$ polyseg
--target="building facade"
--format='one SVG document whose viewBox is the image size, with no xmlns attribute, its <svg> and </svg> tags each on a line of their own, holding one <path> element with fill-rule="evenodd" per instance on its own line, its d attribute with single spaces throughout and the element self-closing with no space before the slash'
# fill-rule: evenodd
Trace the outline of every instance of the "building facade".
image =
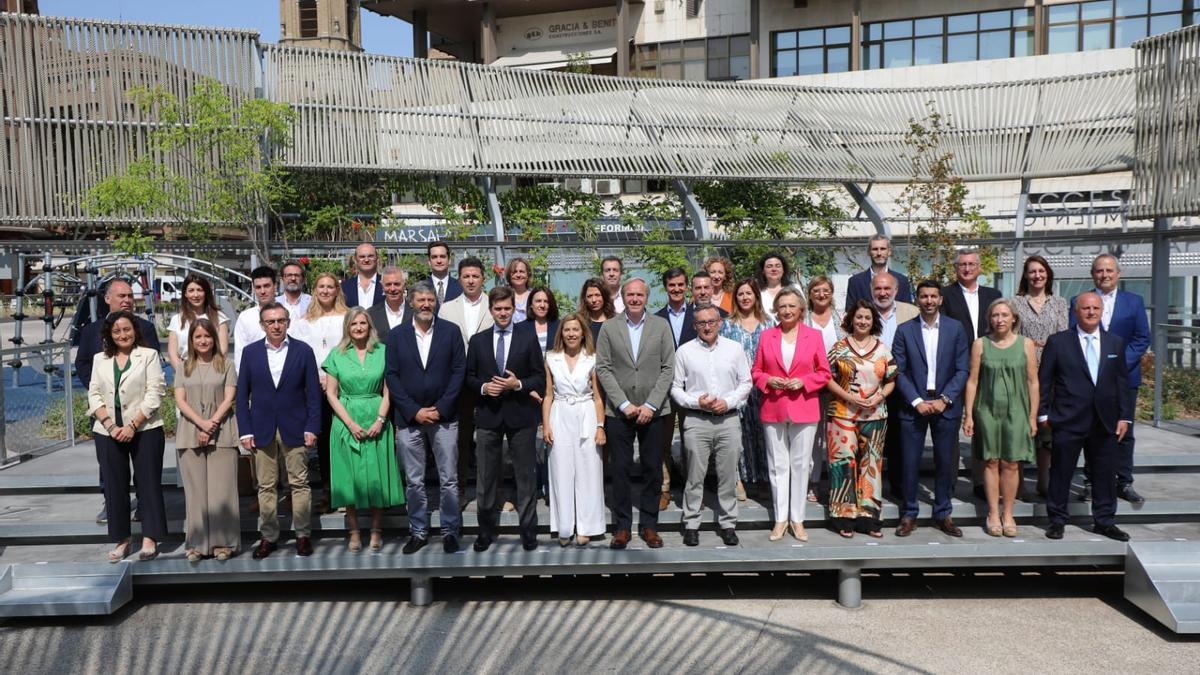
<svg viewBox="0 0 1200 675">
<path fill-rule="evenodd" d="M 350 51 L 362 51 L 359 0 L 280 0 L 280 44 Z"/>
</svg>

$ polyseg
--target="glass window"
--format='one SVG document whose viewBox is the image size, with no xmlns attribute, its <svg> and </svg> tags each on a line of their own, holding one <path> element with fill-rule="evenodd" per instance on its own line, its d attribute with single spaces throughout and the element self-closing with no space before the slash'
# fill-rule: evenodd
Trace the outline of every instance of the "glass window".
<svg viewBox="0 0 1200 675">
<path fill-rule="evenodd" d="M 1034 41 L 1034 33 L 1031 29 L 1030 30 L 1014 31 L 1013 42 L 1013 51 L 1012 56 L 1016 57 L 1027 56 L 1032 56 L 1035 54 Z"/>
<path fill-rule="evenodd" d="M 939 64 L 943 62 L 942 53 L 942 37 L 919 38 L 914 41 L 913 59 L 914 65 L 920 65 Z"/>
<path fill-rule="evenodd" d="M 1131 46 L 1134 41 L 1147 37 L 1147 29 L 1148 23 L 1146 17 L 1140 17 L 1131 19 L 1120 19 L 1115 22 L 1115 28 L 1114 47 L 1121 48 Z"/>
<path fill-rule="evenodd" d="M 1012 17 L 1013 25 L 1017 27 L 1026 26 L 1032 26 L 1034 21 L 1034 9 L 1017 9 L 1012 11 Z"/>
<path fill-rule="evenodd" d="M 832 73 L 847 72 L 850 70 L 849 54 L 849 47 L 838 47 L 828 49 L 827 56 L 826 72 Z"/>
<path fill-rule="evenodd" d="M 913 61 L 913 49 L 911 40 L 899 40 L 884 43 L 884 67 L 889 68 L 911 66 Z"/>
<path fill-rule="evenodd" d="M 729 77 L 729 60 L 726 58 L 719 58 L 708 60 L 708 80 L 727 80 Z"/>
<path fill-rule="evenodd" d="M 682 63 L 677 62 L 670 63 L 665 63 L 661 64 L 659 73 L 660 79 L 671 80 L 679 80 L 683 79 Z"/>
<path fill-rule="evenodd" d="M 749 56 L 734 56 L 729 59 L 729 75 L 731 79 L 739 80 L 750 79 L 750 60 Z"/>
<path fill-rule="evenodd" d="M 977 60 L 976 42 L 977 38 L 975 33 L 959 35 L 950 35 L 947 39 L 947 62 L 964 62 Z"/>
<path fill-rule="evenodd" d="M 883 67 L 882 58 L 882 45 L 877 43 L 877 44 L 863 46 L 862 63 L 863 69 L 877 69 Z"/>
<path fill-rule="evenodd" d="M 862 27 L 862 41 L 875 41 L 883 38 L 880 32 L 880 24 L 874 23 L 864 23 Z"/>
<path fill-rule="evenodd" d="M 1183 6 L 1182 0 L 1151 0 L 1151 12 L 1155 13 L 1168 12 L 1182 12 Z"/>
<path fill-rule="evenodd" d="M 704 60 L 690 60 L 683 63 L 683 79 L 690 81 L 704 81 L 706 78 L 706 65 Z"/>
<path fill-rule="evenodd" d="M 796 47 L 797 33 L 793 31 L 784 31 L 775 34 L 775 49 L 793 49 Z"/>
<path fill-rule="evenodd" d="M 814 30 L 808 30 L 795 33 L 796 37 L 796 43 L 798 47 L 807 47 L 820 46 L 823 44 L 824 36 L 824 30 L 816 29 Z"/>
<path fill-rule="evenodd" d="M 1081 5 L 1082 18 L 1084 21 L 1111 18 L 1112 14 L 1112 3 L 1108 0 L 1097 0 L 1099 1 L 1086 2 Z"/>
<path fill-rule="evenodd" d="M 682 54 L 682 47 L 680 43 L 675 42 L 673 43 L 664 43 L 660 45 L 660 60 L 667 61 L 680 59 Z"/>
<path fill-rule="evenodd" d="M 823 48 L 810 48 L 797 51 L 798 61 L 798 72 L 802 75 L 824 73 L 824 52 Z"/>
<path fill-rule="evenodd" d="M 729 42 L 727 38 L 722 37 L 708 40 L 708 56 L 710 59 L 727 57 L 729 53 Z"/>
<path fill-rule="evenodd" d="M 773 76 L 785 76 L 795 74 L 812 74 L 830 72 L 841 72 L 849 69 L 850 26 L 833 26 L 829 27 L 776 33 L 774 39 L 774 53 L 772 58 Z M 745 42 L 731 43 L 731 55 L 744 55 L 749 58 L 749 36 L 742 36 Z M 732 77 L 737 69 L 731 63 L 730 68 Z M 786 49 L 784 45 L 794 45 Z"/>
<path fill-rule="evenodd" d="M 890 39 L 912 37 L 912 21 L 908 20 L 902 21 L 895 21 L 884 23 L 884 39 Z"/>
<path fill-rule="evenodd" d="M 935 17 L 914 20 L 914 34 L 917 36 L 924 36 L 941 35 L 943 31 L 943 21 L 941 17 Z"/>
<path fill-rule="evenodd" d="M 851 37 L 850 26 L 842 26 L 826 29 L 825 34 L 825 44 L 849 44 Z"/>
<path fill-rule="evenodd" d="M 1089 51 L 1109 48 L 1111 39 L 1111 24 L 1104 22 L 1105 23 L 1089 24 L 1083 25 L 1083 51 Z"/>
<path fill-rule="evenodd" d="M 797 74 L 796 65 L 796 55 L 795 51 L 789 51 L 785 52 L 780 52 L 775 55 L 774 70 L 775 76 L 780 77 L 785 77 L 792 76 Z"/>
<path fill-rule="evenodd" d="M 730 52 L 731 56 L 745 55 L 749 55 L 750 51 L 750 40 L 748 35 L 744 35 L 740 36 L 735 36 L 730 38 Z"/>
<path fill-rule="evenodd" d="M 705 40 L 691 40 L 684 43 L 683 48 L 683 55 L 685 59 L 703 59 L 705 56 Z"/>
<path fill-rule="evenodd" d="M 1116 0 L 1116 15 L 1122 17 L 1146 14 L 1148 10 L 1148 0 Z"/>
<path fill-rule="evenodd" d="M 947 29 L 950 33 L 973 32 L 977 30 L 978 18 L 977 14 L 963 14 L 961 15 L 955 15 L 947 17 Z"/>
<path fill-rule="evenodd" d="M 993 12 L 986 12 L 979 15 L 980 30 L 998 29 L 1011 27 L 1011 11 L 995 11 Z"/>
<path fill-rule="evenodd" d="M 979 34 L 979 60 L 1006 58 L 1010 57 L 1010 32 L 1006 30 L 983 32 Z"/>
<path fill-rule="evenodd" d="M 1078 4 L 1072 4 L 1068 5 L 1052 5 L 1047 7 L 1048 23 L 1053 24 L 1067 22 L 1077 22 L 1079 15 L 1079 8 Z"/>
<path fill-rule="evenodd" d="M 1150 16 L 1149 35 L 1156 35 L 1178 29 L 1182 27 L 1182 14 L 1168 14 L 1166 15 Z"/>
<path fill-rule="evenodd" d="M 1078 51 L 1078 24 L 1068 24 L 1066 25 L 1049 27 L 1047 32 L 1048 36 L 1048 53 L 1064 53 Z"/>
</svg>

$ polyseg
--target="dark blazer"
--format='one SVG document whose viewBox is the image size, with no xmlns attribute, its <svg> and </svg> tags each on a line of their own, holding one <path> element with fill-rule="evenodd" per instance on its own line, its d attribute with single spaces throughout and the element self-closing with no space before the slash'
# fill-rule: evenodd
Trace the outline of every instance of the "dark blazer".
<svg viewBox="0 0 1200 675">
<path fill-rule="evenodd" d="M 1127 345 L 1119 336 L 1107 331 L 1100 330 L 1100 361 L 1096 384 L 1092 383 L 1076 327 L 1049 336 L 1043 350 L 1039 370 L 1039 417 L 1047 416 L 1052 429 L 1087 435 L 1097 417 L 1110 433 L 1115 433 L 1117 422 L 1121 420 L 1134 421 L 1134 403 L 1131 389 L 1124 385 L 1128 380 L 1128 369 L 1125 359 Z"/>
<path fill-rule="evenodd" d="M 386 301 L 382 300 L 377 303 L 367 310 L 368 314 L 380 340 L 386 343 L 389 333 L 387 316 Z M 413 311 L 411 305 L 407 302 L 408 298 L 406 295 L 402 313 L 402 323 L 397 326 L 411 323 Z"/>
<path fill-rule="evenodd" d="M 537 339 L 536 327 L 532 318 L 527 318 L 526 320 L 515 325 L 514 330 L 526 331 L 532 336 L 536 345 Z M 558 329 L 559 324 L 558 320 L 548 322 L 547 330 L 547 340 L 546 351 L 553 349 L 554 339 Z M 543 351 L 543 359 L 545 353 Z"/>
<path fill-rule="evenodd" d="M 693 324 L 694 320 L 694 306 L 689 303 L 685 305 L 685 313 L 683 323 L 678 340 L 675 340 L 675 348 L 678 349 L 680 345 L 698 337 Z M 669 309 L 668 305 L 663 307 L 654 314 L 668 323 L 670 329 Z M 672 329 L 671 334 L 674 339 L 674 333 Z"/>
<path fill-rule="evenodd" d="M 243 351 L 237 386 L 236 409 L 238 427 L 242 435 L 253 434 L 255 447 L 264 447 L 274 441 L 277 430 L 283 443 L 292 447 L 304 445 L 304 431 L 320 436 L 321 428 L 321 391 L 315 359 L 312 349 L 301 340 L 289 338 L 288 349 L 279 384 L 275 387 L 268 365 L 265 339 L 261 339 L 246 346 Z"/>
<path fill-rule="evenodd" d="M 74 367 L 85 392 L 90 384 L 93 362 L 95 355 L 103 351 L 101 335 L 104 318 L 86 324 L 79 334 L 78 347 L 74 363 Z M 154 325 L 149 321 L 141 317 L 136 317 L 146 346 L 157 351 L 161 351 L 161 346 Z"/>
<path fill-rule="evenodd" d="M 463 290 L 461 284 L 454 276 L 448 274 L 446 281 L 445 295 L 443 300 L 444 302 L 452 300 L 463 294 Z M 430 275 L 428 279 L 434 287 L 436 297 L 436 280 Z"/>
<path fill-rule="evenodd" d="M 415 416 L 419 409 L 430 406 L 436 406 L 442 424 L 457 420 L 458 408 L 457 400 L 462 389 L 465 375 L 465 353 L 460 332 L 456 324 L 434 317 L 433 334 L 426 366 L 422 366 L 415 336 L 415 328 L 410 320 L 393 329 L 386 339 L 386 382 L 391 397 L 393 422 L 397 427 L 416 425 Z"/>
<path fill-rule="evenodd" d="M 860 298 L 873 303 L 873 296 L 871 288 L 872 274 L 870 268 L 851 276 L 848 281 L 846 307 L 848 312 Z M 912 304 L 913 300 L 910 282 L 907 276 L 889 268 L 888 270 L 897 280 L 897 292 L 894 300 Z"/>
<path fill-rule="evenodd" d="M 969 346 L 971 342 L 959 322 L 942 314 L 939 325 L 935 390 L 939 396 L 944 395 L 951 399 L 952 405 L 942 413 L 942 417 L 949 419 L 961 418 L 965 386 L 969 373 Z M 902 419 L 916 419 L 919 415 L 911 404 L 915 398 L 926 399 L 928 367 L 922 330 L 922 318 L 918 317 L 897 326 L 892 352 L 898 367 L 897 387 L 900 391 L 899 414 Z"/>
<path fill-rule="evenodd" d="M 1125 359 L 1129 372 L 1128 385 L 1135 388 L 1140 386 L 1142 379 L 1141 360 L 1150 345 L 1151 335 L 1143 300 L 1140 295 L 1122 290 L 1118 290 L 1113 313 L 1106 331 L 1121 338 L 1125 344 Z M 1077 326 L 1074 310 L 1075 298 L 1070 301 L 1071 310 L 1069 314 L 1069 327 L 1073 329 Z"/>
<path fill-rule="evenodd" d="M 973 342 L 976 338 L 981 337 L 990 333 L 990 323 L 987 316 L 987 310 L 991 303 L 1003 296 L 997 289 L 980 285 L 978 289 L 979 303 L 977 326 L 971 327 L 971 318 L 961 286 L 956 282 L 942 288 L 943 303 L 941 309 L 942 314 L 958 321 L 967 332 L 968 341 Z"/>
<path fill-rule="evenodd" d="M 521 380 L 521 389 L 514 391 L 508 391 L 497 397 L 479 394 L 476 401 L 475 427 L 485 429 L 535 427 L 541 422 L 541 406 L 529 396 L 530 392 L 545 390 L 544 361 L 535 336 L 528 330 L 517 331 L 514 327 L 507 348 L 505 368 Z M 478 394 L 484 383 L 490 381 L 493 376 L 502 375 L 497 368 L 493 343 L 494 328 L 479 332 L 470 338 L 466 358 L 466 387 Z"/>
<path fill-rule="evenodd" d="M 358 292 L 357 284 L 358 276 L 354 275 L 342 281 L 341 286 L 346 305 L 349 307 L 357 306 Z M 383 302 L 384 295 L 382 285 L 381 276 L 377 273 L 375 279 L 374 295 L 371 306 L 371 308 Z"/>
</svg>

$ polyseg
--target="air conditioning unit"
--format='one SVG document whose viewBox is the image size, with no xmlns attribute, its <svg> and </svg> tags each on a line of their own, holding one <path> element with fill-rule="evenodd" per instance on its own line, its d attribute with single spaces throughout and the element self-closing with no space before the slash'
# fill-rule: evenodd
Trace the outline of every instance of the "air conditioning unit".
<svg viewBox="0 0 1200 675">
<path fill-rule="evenodd" d="M 595 181 L 594 188 L 594 193 L 598 195 L 602 195 L 606 196 L 617 195 L 621 193 L 621 184 L 620 180 L 614 179 L 600 179 Z"/>
<path fill-rule="evenodd" d="M 665 11 L 665 0 L 655 0 L 654 7 L 654 14 L 663 14 Z"/>
<path fill-rule="evenodd" d="M 591 194 L 593 190 L 593 183 L 592 179 L 586 178 L 568 178 L 564 180 L 563 185 L 566 189 L 587 194 Z"/>
<path fill-rule="evenodd" d="M 686 0 L 686 14 L 688 18 L 694 18 L 699 16 L 702 4 L 702 0 Z"/>
</svg>

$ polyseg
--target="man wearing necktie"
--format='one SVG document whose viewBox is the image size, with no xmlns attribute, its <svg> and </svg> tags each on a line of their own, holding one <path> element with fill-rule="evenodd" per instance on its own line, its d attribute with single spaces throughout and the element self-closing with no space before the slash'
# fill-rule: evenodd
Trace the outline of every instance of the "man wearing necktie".
<svg viewBox="0 0 1200 675">
<path fill-rule="evenodd" d="M 1134 403 L 1128 383 L 1129 371 L 1125 356 L 1126 344 L 1120 337 L 1101 328 L 1103 304 L 1100 294 L 1089 292 L 1077 296 L 1074 309 L 1075 327 L 1051 336 L 1047 341 L 1039 368 L 1040 403 L 1038 421 L 1052 431 L 1052 453 L 1047 508 L 1050 522 L 1045 535 L 1052 539 L 1062 539 L 1069 516 L 1067 506 L 1072 482 L 1081 449 L 1092 474 L 1094 532 L 1119 541 L 1127 541 L 1130 537 L 1115 524 L 1117 490 L 1115 469 L 1119 444 L 1132 426 Z"/>
<path fill-rule="evenodd" d="M 473 547 L 476 552 L 486 551 L 498 535 L 499 504 L 497 500 L 502 474 L 503 442 L 507 439 L 511 454 L 517 490 L 517 507 L 524 550 L 536 550 L 537 522 L 536 503 L 537 489 L 535 435 L 542 408 L 529 394 L 545 389 L 544 359 L 533 331 L 513 331 L 514 293 L 508 286 L 498 286 L 489 292 L 487 300 L 494 326 L 471 337 L 467 351 L 466 388 L 478 393 L 475 411 L 477 476 L 477 506 L 479 522 L 479 535 Z"/>
</svg>

